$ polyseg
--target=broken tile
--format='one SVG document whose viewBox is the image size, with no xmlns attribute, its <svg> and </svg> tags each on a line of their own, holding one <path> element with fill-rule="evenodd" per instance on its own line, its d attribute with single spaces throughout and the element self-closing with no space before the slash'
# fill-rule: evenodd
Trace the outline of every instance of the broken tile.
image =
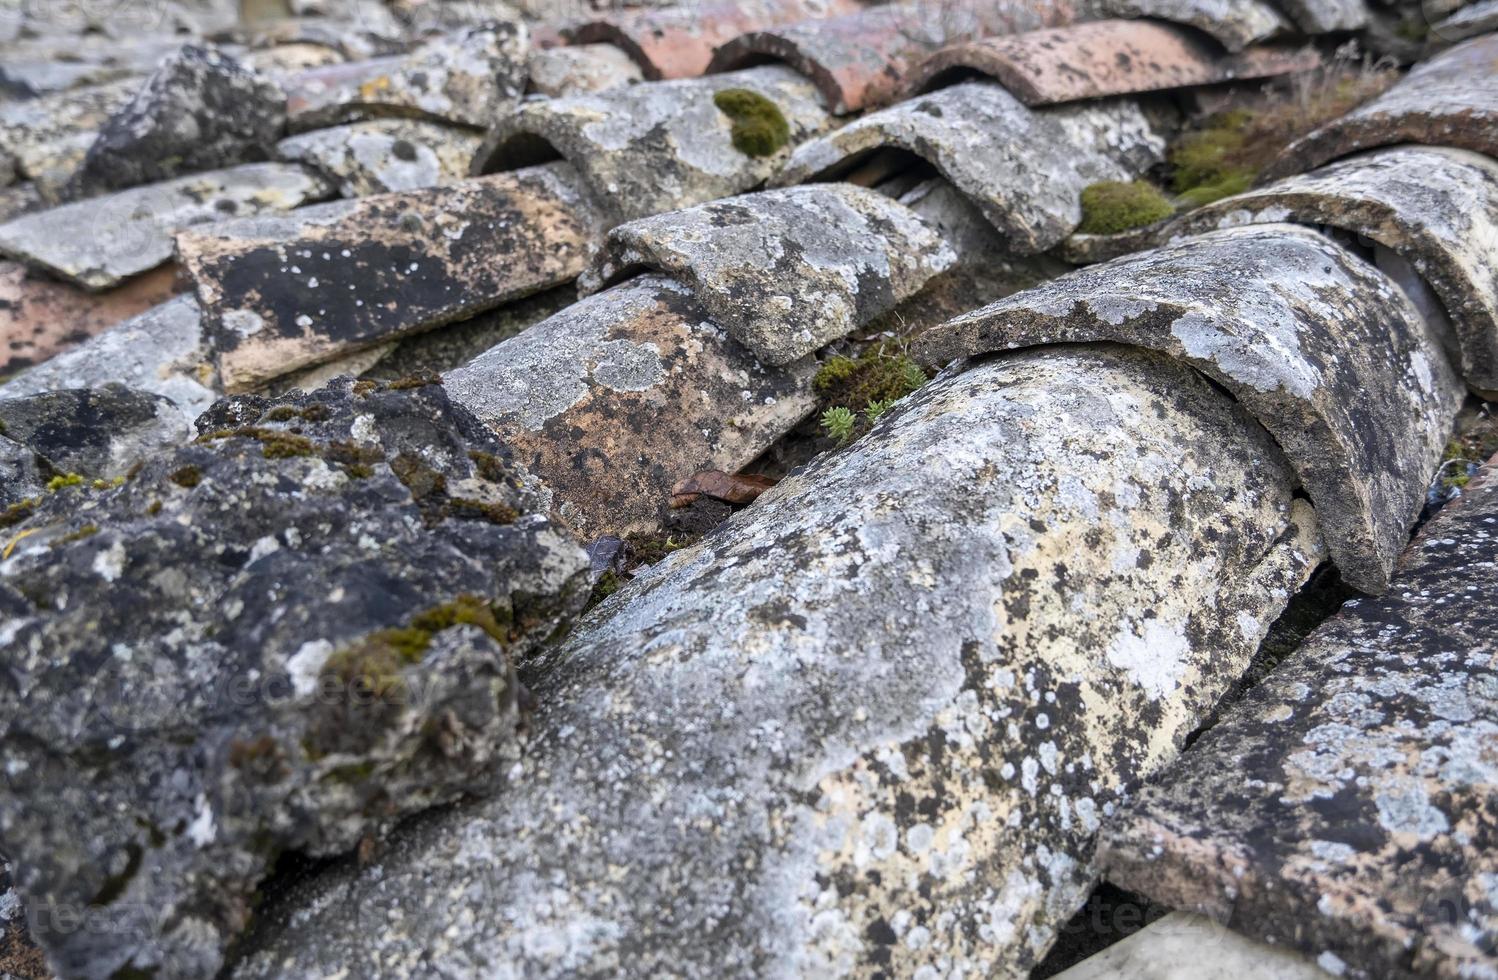
<svg viewBox="0 0 1498 980">
<path fill-rule="evenodd" d="M 483 129 L 495 124 L 525 91 L 527 37 L 523 25 L 509 22 L 467 29 L 433 39 L 407 55 L 361 61 L 315 69 L 284 80 L 290 129 L 300 131 L 375 116 L 416 116 Z"/>
<path fill-rule="evenodd" d="M 917 359 L 937 365 L 959 357 L 1034 344 L 1120 342 L 1165 351 L 1213 378 L 1242 402 L 1280 443 L 1317 509 L 1331 555 L 1347 583 L 1370 594 L 1384 591 L 1395 559 L 1423 504 L 1425 487 L 1435 470 L 1464 392 L 1437 339 L 1400 289 L 1373 267 L 1311 230 L 1287 225 L 1267 225 L 1216 232 L 1072 273 L 954 320 L 916 340 Z"/>
<path fill-rule="evenodd" d="M 1436 515 L 1405 554 L 1388 597 L 1352 601 L 1314 633 L 1105 829 L 1101 864 L 1112 879 L 1180 908 L 1198 910 L 1250 936 L 1300 950 L 1333 974 L 1350 978 L 1483 977 L 1494 971 L 1493 935 L 1498 934 L 1498 829 L 1493 812 L 1498 793 L 1498 648 L 1493 601 L 1498 589 L 1498 475 L 1490 464 L 1485 478 Z"/>
<path fill-rule="evenodd" d="M 128 103 L 140 86 L 140 80 L 123 80 L 28 100 L 0 104 L 0 148 L 13 158 L 18 175 L 36 182 L 38 191 L 50 202 L 60 201 L 103 123 Z"/>
<path fill-rule="evenodd" d="M 1034 106 L 1296 73 L 1318 67 L 1322 61 L 1314 49 L 1281 45 L 1254 46 L 1234 55 L 1227 55 L 1199 33 L 1173 25 L 1149 21 L 1106 20 L 1010 36 L 989 38 L 949 47 L 925 61 L 910 79 L 913 89 L 940 87 L 944 80 L 978 74 L 995 79 L 1024 104 Z"/>
<path fill-rule="evenodd" d="M 996 83 L 975 81 L 954 85 L 865 116 L 797 148 L 773 182 L 784 185 L 845 175 L 873 151 L 890 148 L 910 152 L 924 159 L 974 202 L 1014 254 L 1034 254 L 1057 244 L 1081 222 L 1080 193 L 1084 186 L 1102 180 L 1129 180 L 1163 157 L 1165 142 L 1137 104 L 1127 100 L 1031 111 Z"/>
<path fill-rule="evenodd" d="M 644 275 L 582 300 L 495 347 L 443 379 L 453 398 L 496 430 L 524 467 L 551 488 L 562 517 L 585 535 L 659 532 L 675 483 L 706 467 L 736 472 L 813 410 L 812 365 L 808 359 L 786 368 L 767 368 L 716 324 L 682 284 L 657 275 Z"/>
<path fill-rule="evenodd" d="M 133 389 L 115 382 L 99 386 L 50 391 L 17 397 L 7 386 L 0 389 L 0 429 L 6 438 L 22 444 L 44 460 L 54 473 L 106 480 L 124 477 L 135 465 L 153 453 L 187 443 L 191 430 L 187 420 L 173 402 L 154 394 Z"/>
<path fill-rule="evenodd" d="M 1177 237 L 1220 227 L 1286 221 L 1341 229 L 1380 244 L 1402 255 L 1431 286 L 1454 327 L 1459 349 L 1451 352 L 1469 386 L 1498 392 L 1498 162 L 1469 151 L 1439 147 L 1404 146 L 1362 154 L 1210 204 L 1172 223 L 1161 235 Z"/>
<path fill-rule="evenodd" d="M 517 759 L 522 694 L 513 667 L 579 610 L 586 589 L 587 555 L 547 514 L 544 494 L 510 463 L 503 446 L 432 384 L 385 386 L 344 381 L 315 395 L 221 406 L 242 421 L 147 462 L 118 488 L 66 487 L 42 496 L 25 522 L 7 529 L 7 556 L 0 564 L 0 606 L 6 616 L 8 683 L 0 693 L 0 764 L 8 783 L 0 804 L 6 851 L 36 939 L 63 976 L 215 977 L 229 942 L 250 918 L 255 887 L 283 850 L 333 856 L 391 828 L 402 816 L 495 786 Z"/>
<path fill-rule="evenodd" d="M 118 323 L 169 299 L 176 292 L 174 268 L 165 266 L 104 293 L 90 293 L 72 285 L 30 274 L 22 264 L 0 261 L 0 360 L 0 377 L 30 366 L 40 364 Z"/>
<path fill-rule="evenodd" d="M 529 84 L 532 91 L 550 97 L 562 97 L 603 91 L 643 80 L 643 74 L 637 64 L 623 51 L 611 44 L 581 44 L 572 46 L 532 50 L 529 56 Z"/>
<path fill-rule="evenodd" d="M 892 308 L 956 262 L 956 255 L 940 236 L 903 205 L 870 189 L 836 183 L 759 192 L 630 222 L 614 229 L 578 285 L 588 292 L 643 270 L 658 271 L 683 281 L 707 315 L 767 365 L 784 365 L 810 354 Z"/>
<path fill-rule="evenodd" d="M 575 278 L 603 230 L 575 171 L 565 164 L 552 164 L 426 189 L 323 204 L 284 215 L 267 215 L 188 231 L 178 237 L 178 254 L 196 289 L 226 390 L 238 391 L 296 369 L 458 319 Z"/>
<path fill-rule="evenodd" d="M 1280 11 L 1265 0 L 1100 0 L 1099 12 L 1114 17 L 1142 17 L 1190 26 L 1202 31 L 1219 42 L 1230 52 L 1237 52 L 1252 44 L 1267 40 L 1288 30 L 1290 25 Z"/>
<path fill-rule="evenodd" d="M 575 44 L 608 43 L 624 51 L 640 66 L 647 80 L 692 78 L 705 72 L 717 47 L 746 32 L 788 23 L 855 12 L 860 8 L 856 0 L 722 0 L 712 3 L 655 9 L 619 11 L 594 20 L 585 20 L 563 32 L 567 40 Z"/>
<path fill-rule="evenodd" d="M 104 121 L 76 175 L 81 193 L 89 195 L 167 179 L 195 171 L 210 170 L 266 159 L 285 126 L 285 95 L 277 85 L 214 48 L 187 44 L 165 59 L 129 102 Z"/>
<path fill-rule="evenodd" d="M 172 254 L 172 236 L 181 230 L 230 218 L 290 209 L 331 195 L 333 187 L 312 171 L 297 164 L 259 163 L 182 177 L 28 214 L 0 226 L 0 252 L 93 291 L 111 288 L 170 259 Z"/>
<path fill-rule="evenodd" d="M 9 379 L 0 389 L 0 398 L 35 394 L 49 390 L 91 388 L 114 382 L 160 395 L 174 402 L 188 419 L 195 418 L 221 396 L 202 336 L 198 306 L 194 297 L 181 295 L 107 327 L 81 343 Z"/>
<path fill-rule="evenodd" d="M 1463 42 L 1415 66 L 1402 80 L 1373 100 L 1291 144 L 1261 175 L 1260 182 L 1300 173 L 1354 152 L 1402 143 L 1458 147 L 1498 157 L 1498 72 L 1492 69 L 1498 57 L 1498 32 Z"/>
<path fill-rule="evenodd" d="M 786 63 L 816 83 L 829 110 L 838 116 L 895 101 L 909 72 L 945 45 L 992 33 L 1027 31 L 1066 22 L 1072 10 L 1068 4 L 1026 4 L 956 3 L 941 0 L 937 2 L 876 7 L 834 18 L 796 23 L 744 33 L 718 48 L 707 71 L 724 71 L 759 63 L 772 58 Z"/>
<path fill-rule="evenodd" d="M 525 103 L 491 131 L 475 159 L 476 174 L 512 169 L 562 157 L 581 173 L 595 199 L 608 209 L 613 224 L 742 193 L 764 182 L 785 159 L 789 147 L 826 130 L 832 122 L 811 82 L 787 67 L 771 65 L 701 78 L 629 86 L 601 93 Z M 789 136 L 784 145 L 765 155 L 752 155 L 734 146 L 734 121 L 713 102 L 718 92 L 737 89 L 748 90 L 772 102 L 788 123 Z"/>
<path fill-rule="evenodd" d="M 1057 980 L 1270 980 L 1329 980 L 1331 975 L 1310 960 L 1295 953 L 1253 941 L 1202 916 L 1175 911 L 1053 977 Z"/>
<path fill-rule="evenodd" d="M 1014 354 L 924 386 L 856 443 L 785 480 L 697 546 L 673 553 L 601 605 L 563 642 L 532 665 L 536 732 L 504 793 L 406 828 L 374 869 L 345 864 L 304 884 L 294 905 L 269 910 L 237 973 L 241 980 L 348 972 L 399 977 L 490 963 L 521 976 L 915 976 L 935 962 L 958 976 L 1024 977 L 1091 889 L 1091 837 L 1118 800 L 1164 763 L 1250 660 L 1261 636 L 1320 556 L 1312 510 L 1292 497 L 1294 477 L 1273 443 L 1242 409 L 1189 370 L 1157 355 L 1114 348 L 1067 348 Z"/>
<path fill-rule="evenodd" d="M 419 119 L 377 119 L 307 132 L 282 140 L 275 149 L 280 158 L 308 164 L 336 184 L 342 196 L 350 197 L 409 190 L 449 183 L 466 177 L 483 137 L 471 130 Z"/>
</svg>

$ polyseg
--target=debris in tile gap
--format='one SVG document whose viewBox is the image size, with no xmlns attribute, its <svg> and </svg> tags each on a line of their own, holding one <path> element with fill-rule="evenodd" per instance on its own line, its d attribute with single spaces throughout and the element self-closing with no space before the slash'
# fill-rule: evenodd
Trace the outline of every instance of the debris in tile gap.
<svg viewBox="0 0 1498 980">
<path fill-rule="evenodd" d="M 734 505 L 745 505 L 753 502 L 761 494 L 776 485 L 776 480 L 753 474 L 731 474 L 716 470 L 702 470 L 679 482 L 672 490 L 671 507 L 676 508 L 686 507 L 702 496 L 708 497 Z"/>
<path fill-rule="evenodd" d="M 403 816 L 475 792 L 504 792 L 521 718 L 514 668 L 580 607 L 586 587 L 587 556 L 547 515 L 541 489 L 511 462 L 504 446 L 426 378 L 388 385 L 345 380 L 312 396 L 219 403 L 195 443 L 151 458 L 117 485 L 62 479 L 6 516 L 0 577 L 8 676 L 18 683 L 0 688 L 0 756 L 8 787 L 0 799 L 0 836 L 38 941 L 63 976 L 211 976 L 250 915 L 255 885 L 283 850 L 330 856 L 387 831 Z M 75 929 L 77 915 L 108 928 Z"/>
</svg>

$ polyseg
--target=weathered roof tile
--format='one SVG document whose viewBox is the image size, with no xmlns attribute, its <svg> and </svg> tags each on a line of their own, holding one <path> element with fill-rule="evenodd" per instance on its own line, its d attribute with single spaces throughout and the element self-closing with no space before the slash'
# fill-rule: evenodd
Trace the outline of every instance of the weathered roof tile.
<svg viewBox="0 0 1498 980">
<path fill-rule="evenodd" d="M 1251 44 L 1267 40 L 1287 30 L 1290 25 L 1278 9 L 1265 0 L 1100 0 L 1100 12 L 1110 16 L 1150 18 L 1194 27 L 1209 35 L 1231 52 L 1237 52 Z"/>
<path fill-rule="evenodd" d="M 529 56 L 529 84 L 533 91 L 549 97 L 559 97 L 597 92 L 641 81 L 644 76 L 638 65 L 618 48 L 610 44 L 580 44 L 571 46 L 532 50 Z"/>
<path fill-rule="evenodd" d="M 1034 344 L 1116 341 L 1162 350 L 1196 367 L 1231 391 L 1278 440 L 1318 510 L 1330 551 L 1348 584 L 1375 594 L 1386 588 L 1392 564 L 1424 502 L 1424 490 L 1439 460 L 1464 391 L 1438 340 L 1404 294 L 1384 274 L 1318 234 L 1295 226 L 1270 225 L 1221 231 L 1075 272 L 954 320 L 917 340 L 917 354 L 929 362 Z"/>
<path fill-rule="evenodd" d="M 497 346 L 443 379 L 453 398 L 487 422 L 516 453 L 519 461 L 551 489 L 564 518 L 586 535 L 659 532 L 675 483 L 706 467 L 733 472 L 745 466 L 813 409 L 809 359 L 784 368 L 767 368 L 715 323 L 684 286 L 658 275 L 644 275 L 584 299 Z"/>
<path fill-rule="evenodd" d="M 1164 141 L 1137 104 L 1124 100 L 1032 112 L 996 83 L 974 81 L 958 84 L 873 113 L 798 148 L 775 180 L 784 185 L 841 175 L 877 149 L 895 148 L 925 159 L 973 201 L 1003 237 L 1009 250 L 1026 255 L 1051 248 L 1072 231 L 1081 219 L 1079 199 L 1082 187 L 1100 180 L 1131 179 L 1163 155 Z"/>
<path fill-rule="evenodd" d="M 608 210 L 612 224 L 741 193 L 767 180 L 796 144 L 824 131 L 833 123 L 811 82 L 787 67 L 771 65 L 702 78 L 642 84 L 595 94 L 526 103 L 492 130 L 475 160 L 475 173 L 511 169 L 562 156 L 581 173 L 596 200 Z M 714 103 L 717 93 L 740 88 L 768 100 L 785 120 L 789 131 L 784 146 L 758 157 L 734 146 L 734 120 Z"/>
<path fill-rule="evenodd" d="M 635 60 L 649 80 L 688 78 L 702 74 L 708 67 L 715 48 L 748 31 L 809 19 L 854 12 L 860 7 L 856 0 L 724 0 L 714 3 L 617 12 L 606 17 L 580 22 L 563 33 L 574 43 L 608 43 L 617 46 Z"/>
<path fill-rule="evenodd" d="M 1498 638 L 1493 600 L 1498 591 L 1498 461 L 1494 459 L 1481 486 L 1475 485 L 1433 519 L 1406 554 L 1388 597 L 1351 602 L 1316 632 L 1106 828 L 1100 861 L 1110 879 L 1180 908 L 1197 909 L 1248 935 L 1302 950 L 1335 974 L 1355 978 L 1471 977 L 1491 975 L 1498 908 L 1491 885 L 1498 877 L 1498 830 L 1492 805 L 1498 797 Z"/>
<path fill-rule="evenodd" d="M 1498 71 L 1493 70 L 1498 58 L 1498 33 L 1471 39 L 1415 66 L 1406 77 L 1377 98 L 1290 145 L 1262 174 L 1260 180 L 1265 181 L 1302 172 L 1357 151 L 1402 143 L 1454 146 L 1498 157 Z"/>
<path fill-rule="evenodd" d="M 908 209 L 884 195 L 848 184 L 824 184 L 760 192 L 637 220 L 614 229 L 579 286 L 590 291 L 643 269 L 663 272 L 682 281 L 711 318 L 767 365 L 782 365 L 804 357 L 885 312 L 956 262 L 956 255 L 935 232 Z"/>
<path fill-rule="evenodd" d="M 1455 329 L 1461 372 L 1471 387 L 1498 392 L 1498 163 L 1480 154 L 1450 148 L 1409 146 L 1373 151 L 1219 201 L 1184 216 L 1160 234 L 1173 237 L 1244 224 L 1287 221 L 1342 229 L 1376 242 L 1403 255 L 1435 291 Z"/>
<path fill-rule="evenodd" d="M 178 255 L 195 286 L 226 390 L 236 391 L 333 356 L 451 321 L 575 278 L 603 230 L 574 170 L 564 164 L 553 164 L 421 190 L 329 203 L 287 214 L 227 222 L 178 236 Z"/>
<path fill-rule="evenodd" d="M 910 78 L 911 87 L 918 89 L 939 86 L 944 78 L 976 73 L 995 79 L 1020 101 L 1032 106 L 1295 73 L 1317 67 L 1322 61 L 1314 49 L 1276 45 L 1253 46 L 1235 55 L 1226 55 L 1197 33 L 1174 25 L 1150 21 L 1104 20 L 1061 28 L 980 40 L 949 47 L 927 59 Z"/>
<path fill-rule="evenodd" d="M 332 185 L 309 169 L 296 164 L 260 163 L 186 176 L 24 215 L 0 226 L 0 252 L 91 290 L 109 289 L 172 258 L 172 236 L 183 229 L 230 218 L 290 209 L 331 195 Z"/>
<path fill-rule="evenodd" d="M 421 119 L 377 119 L 306 132 L 286 138 L 276 145 L 279 158 L 308 164 L 337 185 L 340 195 L 348 197 L 409 190 L 453 182 L 466 177 L 483 138 L 476 131 Z"/>
</svg>

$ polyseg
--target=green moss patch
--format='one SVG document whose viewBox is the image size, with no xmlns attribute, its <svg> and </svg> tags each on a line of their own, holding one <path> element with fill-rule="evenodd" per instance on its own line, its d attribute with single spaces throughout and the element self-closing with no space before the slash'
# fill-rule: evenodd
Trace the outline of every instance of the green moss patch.
<svg viewBox="0 0 1498 980">
<path fill-rule="evenodd" d="M 731 140 L 736 149 L 752 158 L 770 156 L 785 146 L 790 140 L 790 127 L 782 112 L 772 101 L 752 90 L 735 88 L 719 91 L 714 97 L 714 105 L 731 120 Z"/>
<path fill-rule="evenodd" d="M 1114 234 L 1150 225 L 1170 217 L 1174 212 L 1173 206 L 1159 189 L 1145 181 L 1122 182 L 1118 181 L 1106 181 L 1092 184 L 1083 189 L 1081 196 L 1082 221 L 1078 231 L 1088 234 Z"/>
<path fill-rule="evenodd" d="M 412 617 L 406 625 L 374 631 L 357 643 L 334 652 L 325 662 L 322 672 L 324 676 L 334 678 L 347 689 L 359 691 L 380 699 L 395 699 L 405 694 L 405 686 L 400 676 L 400 670 L 422 661 L 436 634 L 458 625 L 474 625 L 503 645 L 508 642 L 509 636 L 486 601 L 476 596 L 464 594 L 447 603 L 430 608 Z"/>
</svg>

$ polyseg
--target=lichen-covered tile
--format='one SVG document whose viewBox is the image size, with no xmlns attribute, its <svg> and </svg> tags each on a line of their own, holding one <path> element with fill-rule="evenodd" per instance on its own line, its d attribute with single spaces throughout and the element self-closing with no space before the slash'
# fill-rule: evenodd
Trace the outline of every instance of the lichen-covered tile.
<svg viewBox="0 0 1498 980">
<path fill-rule="evenodd" d="M 1230 52 L 1237 52 L 1251 44 L 1269 39 L 1288 30 L 1290 25 L 1282 13 L 1266 0 L 1099 0 L 1095 9 L 1102 15 L 1117 17 L 1140 17 L 1187 25 L 1202 31 L 1220 43 Z"/>
<path fill-rule="evenodd" d="M 190 172 L 215 169 L 267 159 L 285 127 L 285 94 L 273 81 L 249 69 L 215 47 L 187 44 L 164 60 L 128 102 L 103 122 L 75 177 L 79 193 L 89 195 L 166 179 Z"/>
<path fill-rule="evenodd" d="M 504 798 L 456 809 L 410 830 L 372 869 L 336 868 L 277 911 L 238 971 L 240 978 L 377 972 L 390 977 L 483 971 L 529 976 L 917 976 L 941 963 L 948 975 L 1024 977 L 1090 890 L 1093 833 L 1122 797 L 1166 761 L 1245 665 L 1286 599 L 1321 558 L 1311 508 L 1292 497 L 1293 473 L 1252 417 L 1190 371 L 1155 354 L 1103 347 L 1025 352 L 928 384 L 846 451 L 825 456 L 781 483 L 699 545 L 674 553 L 603 604 L 535 665 L 536 733 Z"/>
<path fill-rule="evenodd" d="M 741 34 L 716 50 L 708 71 L 733 70 L 772 58 L 786 63 L 815 82 L 828 109 L 838 116 L 891 103 L 899 96 L 908 73 L 943 46 L 992 33 L 1027 31 L 1067 22 L 1074 11 L 1072 3 L 976 3 L 942 1 L 874 7 L 840 17 L 789 24 Z"/>
<path fill-rule="evenodd" d="M 518 461 L 550 487 L 562 516 L 585 535 L 658 532 L 675 483 L 705 468 L 734 472 L 748 464 L 813 409 L 810 359 L 783 368 L 767 367 L 729 336 L 681 284 L 658 275 L 644 275 L 584 299 L 498 345 L 443 379 L 453 398 L 491 426 L 515 452 Z"/>
<path fill-rule="evenodd" d="M 0 253 L 91 290 L 110 289 L 167 261 L 172 256 L 173 236 L 181 231 L 231 218 L 288 210 L 332 195 L 332 186 L 310 169 L 296 164 L 258 163 L 186 176 L 34 212 L 0 225 Z"/>
<path fill-rule="evenodd" d="M 1478 0 L 1434 24 L 1430 28 L 1430 39 L 1435 42 L 1451 43 L 1498 30 L 1498 0 Z"/>
<path fill-rule="evenodd" d="M 62 976 L 215 976 L 229 942 L 248 920 L 257 883 L 283 850 L 333 856 L 386 831 L 403 816 L 473 792 L 497 790 L 516 758 L 521 694 L 513 667 L 582 603 L 587 556 L 546 514 L 545 497 L 486 429 L 431 384 L 381 385 L 346 381 L 309 397 L 222 403 L 196 443 L 151 458 L 120 485 L 62 485 L 4 516 L 0 585 L 5 675 L 17 681 L 0 691 L 0 828 L 35 938 Z"/>
<path fill-rule="evenodd" d="M 93 338 L 108 328 L 170 299 L 177 290 L 172 267 L 165 267 L 134 279 L 118 288 L 101 293 L 89 293 L 71 284 L 61 283 L 32 274 L 20 263 L 0 262 L 0 376 L 11 374 L 34 365 L 38 365 Z"/>
<path fill-rule="evenodd" d="M 1236 933 L 1200 915 L 1174 911 L 1060 973 L 1053 980 L 1266 980 L 1329 980 L 1331 974 L 1296 952 L 1263 944 Z"/>
<path fill-rule="evenodd" d="M 1229 56 L 1197 32 L 1174 25 L 1146 20 L 1105 20 L 951 45 L 924 61 L 908 80 L 912 88 L 938 87 L 945 79 L 979 74 L 995 79 L 1024 104 L 1034 106 L 1289 74 L 1317 68 L 1322 61 L 1314 49 L 1281 45 L 1259 45 Z"/>
<path fill-rule="evenodd" d="M 1135 101 L 1120 100 L 1031 111 L 997 83 L 974 81 L 961 83 L 872 113 L 797 148 L 774 182 L 784 185 L 843 175 L 874 151 L 887 148 L 910 152 L 927 161 L 973 201 L 1003 237 L 1007 249 L 1019 255 L 1048 250 L 1068 235 L 1081 220 L 1080 192 L 1086 185 L 1103 180 L 1130 180 L 1163 157 L 1165 140 Z"/>
<path fill-rule="evenodd" d="M 24 100 L 129 79 L 137 86 L 161 59 L 180 47 L 183 39 L 169 34 L 136 34 L 127 45 L 99 33 L 64 37 L 45 36 L 7 43 L 0 50 L 0 91 L 14 92 Z"/>
<path fill-rule="evenodd" d="M 1334 975 L 1372 980 L 1421 977 L 1470 978 L 1494 976 L 1498 910 L 1498 617 L 1498 459 L 1426 527 L 1403 557 L 1388 597 L 1350 601 L 1107 826 L 1102 862 L 1110 878 L 1180 908 L 1198 909 L 1248 935 L 1301 950 Z"/>
<path fill-rule="evenodd" d="M 860 6 L 855 0 L 720 0 L 709 3 L 652 9 L 616 11 L 605 16 L 579 22 L 562 33 L 572 43 L 611 43 L 635 60 L 649 80 L 692 78 L 706 71 L 715 49 L 744 33 L 776 25 L 855 12 Z"/>
<path fill-rule="evenodd" d="M 1303 172 L 1358 151 L 1405 143 L 1458 147 L 1498 157 L 1498 55 L 1498 32 L 1468 40 L 1416 65 L 1404 78 L 1377 98 L 1291 144 L 1261 175 L 1261 182 Z"/>
<path fill-rule="evenodd" d="M 1161 237 L 1175 238 L 1216 228 L 1285 221 L 1340 229 L 1381 244 L 1406 258 L 1434 291 L 1455 332 L 1456 349 L 1452 353 L 1470 387 L 1498 392 L 1498 164 L 1486 156 L 1453 148 L 1408 146 L 1371 151 L 1222 200 L 1191 212 L 1159 233 Z"/>
<path fill-rule="evenodd" d="M 952 320 L 917 340 L 916 356 L 930 362 L 1036 344 L 1114 341 L 1165 351 L 1225 385 L 1277 439 L 1317 508 L 1330 551 L 1347 583 L 1368 592 L 1383 592 L 1394 561 L 1424 502 L 1424 491 L 1442 453 L 1465 391 L 1440 342 L 1404 293 L 1376 268 L 1310 230 L 1286 224 L 1220 231 L 1084 269 Z"/>
<path fill-rule="evenodd" d="M 283 139 L 276 147 L 277 156 L 313 167 L 336 184 L 342 196 L 349 197 L 415 189 L 452 182 L 467 177 L 473 158 L 483 140 L 480 134 L 469 129 L 418 119 L 377 119 L 307 132 Z"/>
<path fill-rule="evenodd" d="M 956 262 L 956 255 L 939 234 L 903 205 L 879 193 L 849 184 L 831 183 L 759 192 L 634 221 L 613 229 L 579 284 L 587 292 L 642 270 L 660 271 L 683 282 L 710 318 L 767 365 L 784 365 L 810 354 L 892 308 Z"/>
<path fill-rule="evenodd" d="M 153 393 L 132 389 L 115 382 L 98 386 L 41 392 L 23 396 L 0 387 L 0 430 L 7 439 L 22 444 L 44 461 L 51 472 L 70 482 L 75 475 L 88 480 L 113 480 L 122 478 L 149 455 L 187 443 L 191 429 L 188 421 L 173 402 Z"/>
<path fill-rule="evenodd" d="M 127 79 L 25 100 L 0 103 L 0 148 L 14 160 L 17 174 L 34 182 L 45 198 L 54 202 L 61 199 L 103 124 L 117 111 L 128 104 L 140 85 L 140 80 Z"/>
<path fill-rule="evenodd" d="M 529 86 L 532 91 L 552 98 L 598 92 L 641 81 L 645 78 L 638 65 L 624 52 L 614 45 L 598 43 L 532 50 L 529 56 Z"/>
<path fill-rule="evenodd" d="M 0 389 L 0 398 L 28 395 L 50 390 L 89 388 L 117 382 L 136 389 L 153 392 L 173 401 L 189 420 L 196 417 L 222 395 L 203 339 L 198 307 L 194 297 L 180 295 L 105 328 L 76 346 L 8 379 Z"/>
<path fill-rule="evenodd" d="M 285 215 L 268 215 L 186 232 L 178 238 L 178 254 L 195 287 L 226 390 L 235 391 L 342 354 L 445 323 L 574 279 L 602 233 L 598 215 L 575 172 L 565 164 L 551 164 L 432 188 L 322 204 Z"/>
<path fill-rule="evenodd" d="M 770 65 L 696 79 L 647 83 L 595 94 L 525 103 L 491 131 L 475 160 L 474 173 L 489 173 L 563 157 L 581 173 L 595 199 L 607 209 L 614 224 L 745 192 L 763 183 L 786 159 L 792 147 L 833 125 L 812 82 L 785 66 Z"/>
<path fill-rule="evenodd" d="M 523 23 L 512 21 L 465 29 L 426 42 L 411 53 L 314 69 L 285 80 L 289 126 L 298 131 L 374 116 L 416 116 L 483 129 L 495 124 L 525 91 L 527 34 Z"/>
</svg>

